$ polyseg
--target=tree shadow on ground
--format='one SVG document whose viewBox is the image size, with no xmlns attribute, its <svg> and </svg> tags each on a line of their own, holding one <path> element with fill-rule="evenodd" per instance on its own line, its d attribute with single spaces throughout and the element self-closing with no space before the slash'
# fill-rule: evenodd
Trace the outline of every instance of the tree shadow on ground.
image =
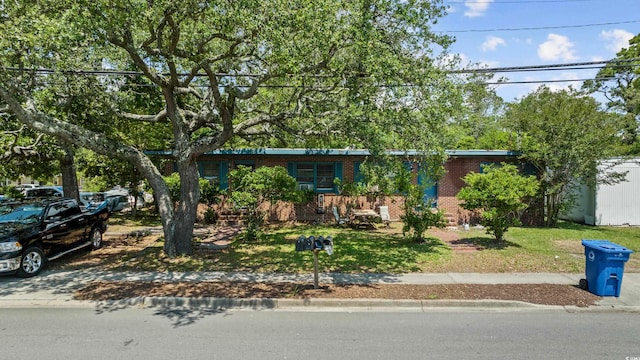
<svg viewBox="0 0 640 360">
<path fill-rule="evenodd" d="M 520 248 L 522 245 L 506 240 L 497 240 L 493 238 L 481 237 L 469 237 L 450 241 L 449 243 L 454 246 L 472 246 L 478 249 L 493 249 L 498 250 L 505 249 L 511 247 Z"/>
</svg>

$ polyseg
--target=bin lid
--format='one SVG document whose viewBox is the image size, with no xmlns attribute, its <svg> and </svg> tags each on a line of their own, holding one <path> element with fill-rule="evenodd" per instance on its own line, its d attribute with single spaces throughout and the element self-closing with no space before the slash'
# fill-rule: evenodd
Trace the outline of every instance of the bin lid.
<svg viewBox="0 0 640 360">
<path fill-rule="evenodd" d="M 596 240 L 582 239 L 582 245 L 588 248 L 594 249 L 606 253 L 633 253 L 633 251 L 620 245 L 611 242 L 606 240 Z"/>
</svg>

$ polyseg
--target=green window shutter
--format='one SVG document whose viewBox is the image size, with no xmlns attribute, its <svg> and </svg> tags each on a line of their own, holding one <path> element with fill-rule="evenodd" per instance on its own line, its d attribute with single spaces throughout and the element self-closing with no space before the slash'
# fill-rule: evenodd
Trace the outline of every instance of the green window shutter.
<svg viewBox="0 0 640 360">
<path fill-rule="evenodd" d="M 295 163 L 291 162 L 288 162 L 287 164 L 287 168 L 289 175 L 295 178 Z"/>
<path fill-rule="evenodd" d="M 219 183 L 220 189 L 227 189 L 228 187 L 228 175 L 229 169 L 228 162 L 224 161 L 221 161 L 219 165 Z"/>
<path fill-rule="evenodd" d="M 335 177 L 339 179 L 342 183 L 343 179 L 343 163 L 341 162 L 336 162 L 334 165 L 335 173 Z M 334 184 L 333 188 L 335 193 L 338 193 L 338 190 L 336 185 Z"/>
</svg>

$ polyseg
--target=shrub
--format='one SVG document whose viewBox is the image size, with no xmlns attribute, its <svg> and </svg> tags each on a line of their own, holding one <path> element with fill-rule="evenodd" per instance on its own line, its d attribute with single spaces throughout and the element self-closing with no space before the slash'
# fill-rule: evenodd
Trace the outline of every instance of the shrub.
<svg viewBox="0 0 640 360">
<path fill-rule="evenodd" d="M 462 180 L 467 184 L 457 195 L 458 199 L 465 201 L 460 205 L 465 209 L 473 211 L 481 210 L 481 224 L 487 228 L 487 233 L 491 235 L 497 240 L 501 241 L 509 227 L 521 225 L 520 218 L 522 213 L 528 206 L 531 199 L 538 191 L 539 181 L 532 176 L 524 176 L 520 175 L 517 167 L 509 164 L 503 164 L 499 167 L 489 166 L 483 167 L 484 173 L 469 173 Z"/>
</svg>

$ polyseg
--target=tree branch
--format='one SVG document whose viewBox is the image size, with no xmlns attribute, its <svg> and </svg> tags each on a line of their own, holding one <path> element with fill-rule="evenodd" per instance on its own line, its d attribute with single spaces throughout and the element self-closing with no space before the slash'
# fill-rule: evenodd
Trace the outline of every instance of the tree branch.
<svg viewBox="0 0 640 360">
<path fill-rule="evenodd" d="M 120 112 L 119 115 L 125 118 L 138 121 L 153 122 L 159 122 L 166 119 L 167 118 L 167 114 L 166 110 L 161 110 L 158 114 L 152 115 L 144 115 L 128 113 L 124 112 Z"/>
</svg>

